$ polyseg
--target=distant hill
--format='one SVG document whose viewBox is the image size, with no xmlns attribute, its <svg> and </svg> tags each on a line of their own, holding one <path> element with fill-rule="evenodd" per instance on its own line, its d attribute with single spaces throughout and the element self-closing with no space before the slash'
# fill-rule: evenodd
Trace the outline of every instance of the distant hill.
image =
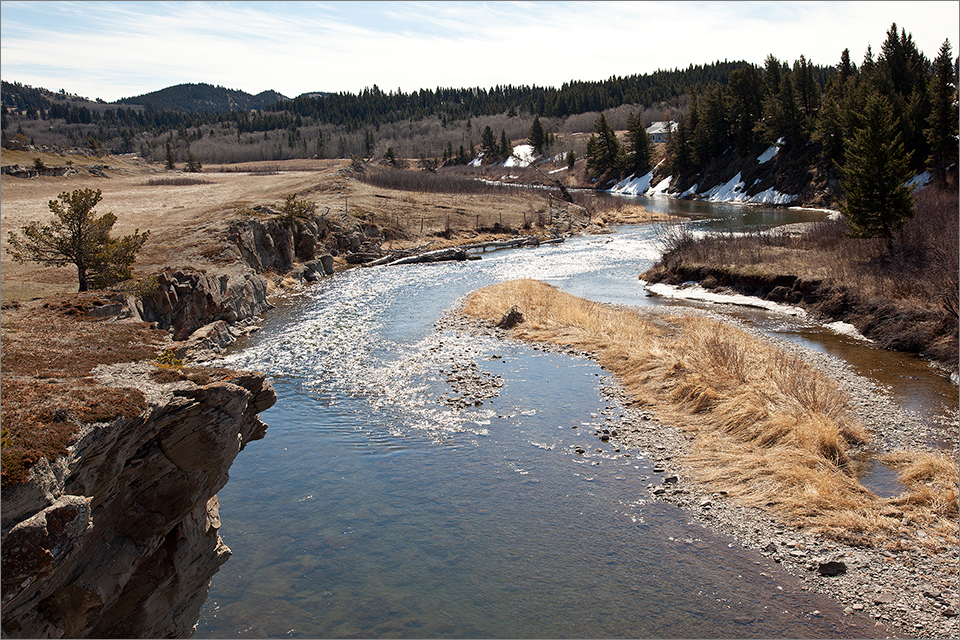
<svg viewBox="0 0 960 640">
<path fill-rule="evenodd" d="M 113 104 L 134 105 L 141 105 L 157 111 L 166 110 L 188 113 L 227 113 L 233 111 L 248 111 L 254 109 L 262 109 L 267 106 L 288 98 L 275 91 L 265 91 L 254 95 L 238 90 L 229 89 L 204 83 L 190 83 L 177 85 L 142 95 L 118 100 Z"/>
</svg>

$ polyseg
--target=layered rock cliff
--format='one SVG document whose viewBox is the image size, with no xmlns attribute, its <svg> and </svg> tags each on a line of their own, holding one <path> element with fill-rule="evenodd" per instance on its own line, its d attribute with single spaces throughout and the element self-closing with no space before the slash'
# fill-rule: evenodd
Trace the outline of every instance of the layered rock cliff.
<svg viewBox="0 0 960 640">
<path fill-rule="evenodd" d="M 233 459 L 251 441 L 263 437 L 266 426 L 257 415 L 275 403 L 276 393 L 262 374 L 160 366 L 154 361 L 102 365 L 89 372 L 99 387 L 141 391 L 147 408 L 137 417 L 119 417 L 107 423 L 81 424 L 65 454 L 50 460 L 41 456 L 31 465 L 27 482 L 4 487 L 2 494 L 2 628 L 4 637 L 186 637 L 193 631 L 213 575 L 231 553 L 220 538 L 217 491 L 225 485 Z M 310 216 L 287 218 L 261 206 L 250 216 L 229 222 L 210 233 L 216 251 L 206 262 L 185 259 L 192 266 L 170 267 L 157 274 L 155 287 L 138 295 L 118 293 L 102 294 L 92 302 L 65 303 L 64 308 L 85 316 L 76 321 L 102 323 L 104 333 L 124 323 L 148 323 L 169 332 L 171 348 L 180 356 L 223 348 L 270 306 L 267 296 L 281 282 L 312 281 L 334 272 L 336 260 L 345 265 L 353 254 L 376 254 L 378 230 L 364 229 L 346 217 Z M 36 335 L 18 346 L 27 354 L 38 345 Z M 74 413 L 60 409 L 61 419 Z"/>
<path fill-rule="evenodd" d="M 138 417 L 82 426 L 67 454 L 51 462 L 41 459 L 33 466 L 28 482 L 3 489 L 2 536 L 2 624 L 5 637 L 184 637 L 192 633 L 212 576 L 231 553 L 219 536 L 217 491 L 226 484 L 233 459 L 251 441 L 263 437 L 266 426 L 257 415 L 274 404 L 277 395 L 263 375 L 220 371 L 186 376 L 169 371 L 175 381 L 162 383 L 155 363 L 142 362 L 101 367 L 94 371 L 98 384 L 139 388 L 147 400 L 147 409 Z"/>
<path fill-rule="evenodd" d="M 229 344 L 248 322 L 271 307 L 267 297 L 280 282 L 306 283 L 334 273 L 336 263 L 347 264 L 356 255 L 378 255 L 379 230 L 373 227 L 365 229 L 348 217 L 312 215 L 291 219 L 265 207 L 255 207 L 255 216 L 236 219 L 213 231 L 217 252 L 209 262 L 166 269 L 157 276 L 157 288 L 138 299 L 129 298 L 124 302 L 130 315 L 171 331 L 175 340 L 185 342 L 181 349 L 213 347 L 217 349 Z M 192 335 L 202 329 L 202 337 Z"/>
<path fill-rule="evenodd" d="M 155 361 L 98 366 L 92 373 L 100 386 L 142 391 L 147 407 L 137 418 L 120 417 L 108 423 L 82 425 L 65 454 L 51 461 L 41 456 L 30 469 L 28 481 L 3 488 L 2 531 L 2 628 L 6 637 L 186 637 L 192 632 L 214 573 L 231 553 L 220 538 L 217 491 L 226 484 L 231 463 L 248 442 L 263 437 L 265 426 L 256 415 L 277 401 L 272 386 L 261 374 L 159 367 Z M 266 297 L 280 284 L 313 281 L 357 255 L 377 255 L 379 230 L 364 227 L 344 216 L 285 217 L 266 207 L 256 207 L 251 214 L 202 231 L 210 240 L 203 259 L 186 255 L 187 266 L 165 268 L 140 295 L 117 293 L 101 295 L 92 305 L 76 303 L 91 323 L 148 323 L 169 333 L 171 349 L 181 357 L 221 350 L 271 306 Z"/>
</svg>

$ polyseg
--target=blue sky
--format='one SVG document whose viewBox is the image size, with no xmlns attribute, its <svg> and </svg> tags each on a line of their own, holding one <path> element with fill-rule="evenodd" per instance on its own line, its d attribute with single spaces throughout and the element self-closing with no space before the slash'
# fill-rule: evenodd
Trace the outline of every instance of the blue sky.
<svg viewBox="0 0 960 640">
<path fill-rule="evenodd" d="M 375 84 L 383 90 L 510 85 L 558 86 L 569 80 L 596 80 L 717 61 L 744 59 L 761 65 L 768 53 L 790 63 L 802 54 L 816 64 L 836 64 L 844 47 L 859 65 L 869 43 L 877 54 L 891 22 L 907 30 L 927 57 L 934 58 L 944 40 L 949 39 L 956 57 L 960 38 L 960 4 L 956 2 L 387 2 L 42 2 L 4 0 L 0 4 L 0 73 L 4 79 L 111 101 L 187 82 L 205 82 L 253 93 L 271 89 L 291 97 L 310 91 L 360 91 Z"/>
</svg>

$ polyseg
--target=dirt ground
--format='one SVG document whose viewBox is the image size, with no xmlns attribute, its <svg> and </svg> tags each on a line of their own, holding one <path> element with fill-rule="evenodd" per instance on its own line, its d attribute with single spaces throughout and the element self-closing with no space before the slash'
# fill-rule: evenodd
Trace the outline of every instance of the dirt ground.
<svg viewBox="0 0 960 640">
<path fill-rule="evenodd" d="M 103 196 L 96 213 L 112 212 L 119 217 L 112 234 L 123 235 L 148 229 L 151 234 L 135 265 L 136 272 L 147 273 L 169 266 L 191 266 L 200 251 L 217 243 L 217 224 L 236 216 L 238 210 L 259 205 L 278 205 L 289 193 L 317 203 L 317 213 L 346 213 L 384 230 L 384 249 L 400 249 L 436 240 L 438 234 L 450 229 L 444 244 L 473 241 L 476 227 L 492 227 L 495 223 L 514 228 L 549 219 L 550 204 L 543 192 L 496 195 L 463 195 L 405 192 L 379 189 L 357 181 L 348 160 L 303 160 L 275 161 L 204 167 L 202 174 L 186 174 L 142 162 L 134 156 L 87 157 L 40 154 L 46 166 L 63 166 L 70 160 L 79 173 L 62 177 L 19 178 L 4 174 L 0 180 L 0 299 L 21 300 L 76 291 L 76 271 L 72 266 L 55 268 L 16 263 L 6 251 L 9 231 L 17 232 L 32 220 L 52 220 L 47 203 L 63 192 L 82 188 L 101 189 Z M 610 223 L 640 222 L 650 218 L 640 206 L 605 212 L 603 221 Z M 36 152 L 14 152 L 2 151 L 2 165 L 32 166 Z M 150 180 L 197 179 L 203 183 L 180 186 L 150 184 Z M 107 178 L 90 173 L 90 167 L 99 167 Z"/>
</svg>

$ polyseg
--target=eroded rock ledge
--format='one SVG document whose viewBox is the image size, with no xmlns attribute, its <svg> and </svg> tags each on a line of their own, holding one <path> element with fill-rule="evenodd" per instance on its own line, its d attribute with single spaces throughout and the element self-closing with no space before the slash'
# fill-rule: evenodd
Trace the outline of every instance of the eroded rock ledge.
<svg viewBox="0 0 960 640">
<path fill-rule="evenodd" d="M 31 466 L 27 482 L 4 487 L 2 497 L 2 625 L 4 637 L 184 637 L 191 635 L 214 574 L 231 553 L 220 538 L 217 493 L 227 482 L 229 468 L 246 443 L 263 437 L 266 426 L 257 415 L 275 403 L 276 394 L 263 374 L 203 369 L 185 376 L 176 366 L 165 370 L 150 360 L 97 367 L 93 372 L 97 385 L 114 389 L 135 389 L 143 394 L 147 408 L 138 416 L 82 426 L 64 455 L 51 462 L 42 457 Z M 266 298 L 282 277 L 310 281 L 334 272 L 334 257 L 367 250 L 376 233 L 346 219 L 316 216 L 292 220 L 277 219 L 274 211 L 262 210 L 260 215 L 206 230 L 219 253 L 207 261 L 184 257 L 192 266 L 168 268 L 157 274 L 154 290 L 136 294 L 109 293 L 75 305 L 71 310 L 108 330 L 117 323 L 150 323 L 169 332 L 171 350 L 181 357 L 218 351 L 232 342 L 260 314 L 272 307 Z"/>
<path fill-rule="evenodd" d="M 192 631 L 207 593 L 210 579 L 231 553 L 219 536 L 217 491 L 227 483 L 229 466 L 247 443 L 263 437 L 266 427 L 257 414 L 275 404 L 276 393 L 262 374 L 218 371 L 200 384 L 187 379 L 164 383 L 155 380 L 156 364 L 142 362 L 99 367 L 94 373 L 100 385 L 133 387 L 143 392 L 148 406 L 140 416 L 84 426 L 66 455 L 50 463 L 43 459 L 34 465 L 29 482 L 3 489 L 2 536 L 2 584 L 3 630 L 5 637 L 187 637 Z"/>
</svg>

